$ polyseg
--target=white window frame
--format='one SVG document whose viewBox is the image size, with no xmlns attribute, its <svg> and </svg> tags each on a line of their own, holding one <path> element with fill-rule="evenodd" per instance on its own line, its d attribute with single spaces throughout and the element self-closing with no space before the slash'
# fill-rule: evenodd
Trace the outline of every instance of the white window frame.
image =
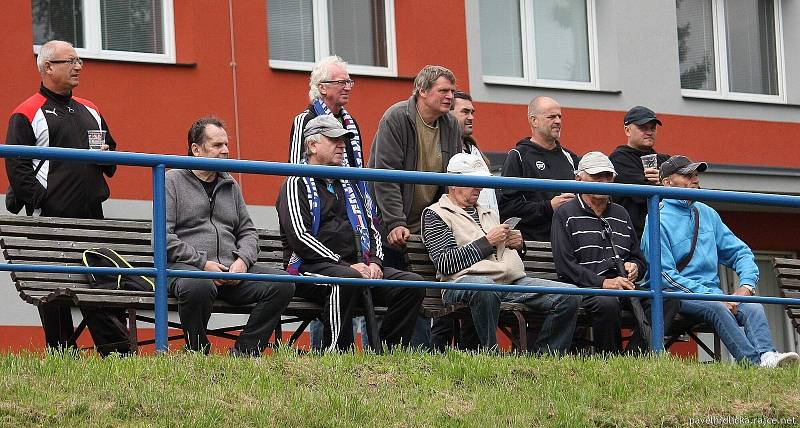
<svg viewBox="0 0 800 428">
<path fill-rule="evenodd" d="M 598 63 L 597 56 L 597 41 L 595 0 L 586 0 L 587 28 L 590 76 L 590 82 L 581 82 L 565 80 L 539 79 L 537 75 L 534 34 L 534 20 L 533 5 L 531 0 L 520 0 L 520 27 L 523 75 L 522 77 L 516 77 L 489 75 L 483 75 L 483 83 L 523 86 L 543 87 L 563 89 L 588 90 L 599 90 L 598 84 L 597 67 Z"/>
<path fill-rule="evenodd" d="M 162 4 L 163 42 L 164 54 L 108 50 L 102 49 L 102 29 L 100 0 L 83 0 L 83 9 L 84 47 L 80 48 L 76 47 L 76 51 L 80 57 L 96 59 L 156 63 L 176 63 L 173 0 L 160 0 Z M 38 54 L 41 45 L 33 45 L 34 53 Z"/>
<path fill-rule="evenodd" d="M 323 58 L 335 54 L 330 51 L 328 13 L 327 0 L 312 0 L 312 9 L 314 32 L 314 46 L 315 58 L 314 62 L 278 60 L 269 59 L 269 67 L 277 69 L 311 71 L 315 63 Z M 397 73 L 394 0 L 384 0 L 387 59 L 387 67 L 370 66 L 348 63 L 347 70 L 349 74 L 360 75 L 396 77 Z"/>
<path fill-rule="evenodd" d="M 781 0 L 774 0 L 774 13 L 776 53 L 778 80 L 778 95 L 751 94 L 731 91 L 728 73 L 728 63 L 727 28 L 725 24 L 725 0 L 711 0 L 712 6 L 712 18 L 714 55 L 716 91 L 695 89 L 681 89 L 681 93 L 685 97 L 767 103 L 786 104 L 787 100 L 785 91 L 786 85 L 785 74 Z"/>
</svg>

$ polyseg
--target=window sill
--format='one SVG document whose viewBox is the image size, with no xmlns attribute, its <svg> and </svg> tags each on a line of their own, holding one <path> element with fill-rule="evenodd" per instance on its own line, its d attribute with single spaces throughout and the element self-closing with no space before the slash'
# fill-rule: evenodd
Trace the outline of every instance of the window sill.
<svg viewBox="0 0 800 428">
<path fill-rule="evenodd" d="M 349 64 L 347 66 L 348 74 L 359 76 L 384 77 L 398 77 L 396 70 L 391 67 L 377 67 Z M 310 62 L 289 61 L 275 60 L 269 60 L 268 65 L 271 69 L 276 70 L 301 71 L 310 72 L 315 64 Z"/>
<path fill-rule="evenodd" d="M 525 87 L 535 89 L 548 89 L 564 91 L 568 91 L 618 95 L 622 93 L 622 89 L 607 89 L 590 87 L 574 86 L 566 84 L 565 85 L 535 84 L 527 82 L 515 82 L 511 81 L 503 82 L 484 79 L 484 84 L 492 86 L 510 86 Z"/>
<path fill-rule="evenodd" d="M 780 97 L 772 97 L 744 94 L 738 94 L 734 96 L 724 96 L 718 93 L 711 92 L 705 93 L 703 91 L 687 90 L 682 90 L 681 94 L 683 98 L 687 100 L 710 101 L 717 101 L 737 103 L 768 104 L 778 105 L 797 106 L 798 104 L 789 103 L 788 101 Z"/>
</svg>

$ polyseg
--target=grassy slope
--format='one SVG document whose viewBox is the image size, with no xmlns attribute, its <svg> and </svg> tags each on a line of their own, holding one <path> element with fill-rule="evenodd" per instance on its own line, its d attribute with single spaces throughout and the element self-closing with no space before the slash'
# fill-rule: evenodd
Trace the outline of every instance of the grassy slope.
<svg viewBox="0 0 800 428">
<path fill-rule="evenodd" d="M 723 416 L 792 418 L 800 425 L 800 367 L 770 370 L 726 364 L 704 364 L 672 358 L 547 358 L 475 355 L 452 352 L 441 356 L 401 352 L 388 356 L 360 355 L 299 356 L 293 350 L 282 350 L 271 356 L 253 360 L 180 354 L 161 357 L 111 358 L 23 355 L 0 355 L 0 425 L 118 426 L 166 425 L 177 426 L 468 426 L 686 426 L 695 417 Z"/>
</svg>

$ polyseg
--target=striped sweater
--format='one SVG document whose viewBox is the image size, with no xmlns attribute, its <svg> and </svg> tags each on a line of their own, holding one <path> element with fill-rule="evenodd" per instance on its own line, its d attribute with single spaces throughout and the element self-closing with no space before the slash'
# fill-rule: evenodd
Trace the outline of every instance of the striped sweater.
<svg viewBox="0 0 800 428">
<path fill-rule="evenodd" d="M 611 202 L 601 216 L 597 216 L 578 194 L 574 199 L 562 205 L 554 212 L 551 230 L 551 239 L 556 270 L 560 280 L 572 283 L 580 287 L 601 288 L 604 279 L 619 276 L 607 229 L 610 229 L 616 251 L 623 262 L 632 262 L 638 265 L 638 279 L 642 278 L 647 268 L 645 260 L 639 248 L 639 243 L 627 211 L 621 205 Z"/>
</svg>

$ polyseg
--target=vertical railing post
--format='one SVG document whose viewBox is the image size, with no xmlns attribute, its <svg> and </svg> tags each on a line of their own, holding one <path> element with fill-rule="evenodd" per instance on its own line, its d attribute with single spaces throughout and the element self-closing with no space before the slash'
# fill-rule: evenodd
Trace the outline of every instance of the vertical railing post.
<svg viewBox="0 0 800 428">
<path fill-rule="evenodd" d="M 654 353 L 659 354 L 664 353 L 663 297 L 661 283 L 661 258 L 660 235 L 660 218 L 659 205 L 660 199 L 659 195 L 652 195 L 648 197 L 648 215 L 647 219 L 648 237 L 648 258 L 650 285 L 652 295 L 651 308 L 651 348 Z"/>
<path fill-rule="evenodd" d="M 168 336 L 167 278 L 166 267 L 166 224 L 165 166 L 161 164 L 153 167 L 153 203 L 152 236 L 154 259 L 154 266 L 156 270 L 155 307 L 155 346 L 158 353 L 169 351 Z"/>
</svg>

